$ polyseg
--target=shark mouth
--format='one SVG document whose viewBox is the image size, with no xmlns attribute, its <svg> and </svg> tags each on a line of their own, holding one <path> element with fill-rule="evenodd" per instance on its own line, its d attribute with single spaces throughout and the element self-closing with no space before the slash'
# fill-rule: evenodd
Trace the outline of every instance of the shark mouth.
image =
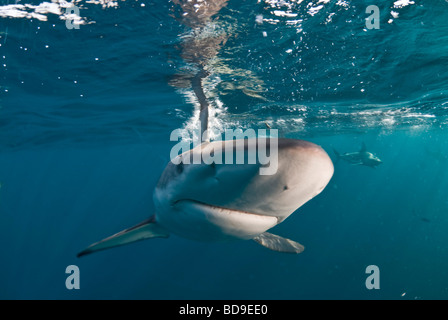
<svg viewBox="0 0 448 320">
<path fill-rule="evenodd" d="M 220 206 L 213 205 L 199 201 L 190 199 L 181 199 L 183 200 L 178 200 L 173 203 L 173 206 L 184 203 L 185 202 L 189 202 L 195 204 L 200 207 L 208 208 L 224 214 L 245 214 L 264 217 L 269 217 L 274 218 L 278 220 L 278 217 L 275 217 L 267 215 L 260 214 L 242 210 L 228 208 Z"/>
<path fill-rule="evenodd" d="M 176 209 L 180 210 L 190 221 L 194 221 L 195 225 L 201 225 L 201 228 L 205 230 L 209 229 L 216 233 L 238 238 L 243 239 L 250 239 L 269 229 L 278 224 L 278 218 L 274 216 L 263 215 L 245 211 L 232 209 L 208 204 L 194 200 L 186 199 L 176 201 L 173 205 Z"/>
</svg>

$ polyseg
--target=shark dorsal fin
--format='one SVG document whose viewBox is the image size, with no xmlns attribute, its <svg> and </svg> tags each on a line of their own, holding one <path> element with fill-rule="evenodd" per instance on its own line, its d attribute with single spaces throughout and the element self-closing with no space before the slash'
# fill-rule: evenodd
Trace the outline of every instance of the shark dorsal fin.
<svg viewBox="0 0 448 320">
<path fill-rule="evenodd" d="M 362 142 L 362 146 L 361 147 L 360 152 L 366 152 L 367 150 L 366 146 L 364 142 Z"/>
<path fill-rule="evenodd" d="M 200 106 L 200 113 L 199 117 L 200 125 L 201 142 L 209 141 L 208 129 L 209 113 L 209 104 L 205 95 L 202 84 L 202 80 L 210 74 L 202 68 L 191 81 L 193 90 L 199 102 Z"/>
</svg>

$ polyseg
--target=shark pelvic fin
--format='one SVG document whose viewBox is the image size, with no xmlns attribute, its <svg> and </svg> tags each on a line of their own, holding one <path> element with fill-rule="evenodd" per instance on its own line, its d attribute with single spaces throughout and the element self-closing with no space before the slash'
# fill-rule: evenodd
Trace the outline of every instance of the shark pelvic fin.
<svg viewBox="0 0 448 320">
<path fill-rule="evenodd" d="M 296 254 L 300 253 L 304 251 L 304 246 L 299 243 L 286 238 L 281 237 L 267 232 L 265 232 L 253 238 L 254 241 L 267 248 L 276 251 L 286 253 L 292 253 Z"/>
<path fill-rule="evenodd" d="M 140 223 L 135 226 L 131 227 L 104 239 L 91 245 L 76 255 L 79 257 L 98 251 L 127 244 L 146 239 L 160 237 L 166 238 L 170 235 L 166 230 L 155 222 L 154 216 Z"/>
</svg>

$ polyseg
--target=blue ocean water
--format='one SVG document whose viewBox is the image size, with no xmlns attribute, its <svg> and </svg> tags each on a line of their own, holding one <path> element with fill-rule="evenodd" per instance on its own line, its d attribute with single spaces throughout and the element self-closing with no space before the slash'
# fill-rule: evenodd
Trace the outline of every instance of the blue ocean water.
<svg viewBox="0 0 448 320">
<path fill-rule="evenodd" d="M 448 178 L 446 171 L 448 160 L 448 2 L 412 0 L 365 1 L 333 0 L 126 1 L 0 0 L 0 299 L 448 299 Z M 151 195 L 175 142 L 170 141 L 170 133 L 177 128 L 197 128 L 198 102 L 191 87 L 191 80 L 201 67 L 209 72 L 202 85 L 211 106 L 211 127 L 218 130 L 229 128 L 277 128 L 283 137 L 309 140 L 322 146 L 335 162 L 335 174 L 325 190 L 272 230 L 277 234 L 299 241 L 307 249 L 297 256 L 269 251 L 251 241 L 220 243 L 202 243 L 175 237 L 148 240 L 79 258 L 75 255 L 86 246 L 143 220 L 155 213 Z M 375 169 L 336 159 L 333 148 L 341 152 L 358 152 L 363 144 L 384 162 Z M 380 269 L 380 289 L 366 289 L 366 267 L 375 264 Z M 80 271 L 80 289 L 67 290 L 65 269 L 76 264 Z M 376 4 L 379 14 L 378 29 L 368 27 L 367 6 Z"/>
</svg>

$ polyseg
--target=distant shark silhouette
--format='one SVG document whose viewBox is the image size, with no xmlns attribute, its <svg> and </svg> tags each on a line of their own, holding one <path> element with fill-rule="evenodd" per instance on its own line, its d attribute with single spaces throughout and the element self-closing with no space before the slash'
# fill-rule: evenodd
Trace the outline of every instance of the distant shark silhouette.
<svg viewBox="0 0 448 320">
<path fill-rule="evenodd" d="M 205 241 L 219 241 L 237 239 L 251 239 L 272 250 L 290 253 L 300 253 L 305 249 L 302 245 L 294 241 L 266 232 L 283 221 L 298 208 L 321 192 L 331 179 L 334 169 L 331 159 L 322 148 L 312 143 L 301 140 L 285 139 L 278 139 L 278 169 L 274 175 L 259 175 L 260 164 L 204 164 L 169 163 L 160 178 L 153 196 L 156 212 L 151 218 L 139 224 L 93 244 L 78 254 L 78 257 L 97 251 L 123 245 L 148 238 L 167 237 L 172 233 L 187 238 Z M 246 139 L 243 147 L 234 140 L 207 142 L 178 156 L 183 158 L 190 157 L 207 149 L 203 146 L 214 147 L 215 157 L 220 156 L 225 157 L 226 152 L 248 151 L 248 143 Z M 269 138 L 262 142 L 270 145 Z M 257 144 L 263 139 L 259 137 Z M 223 147 L 217 148 L 221 142 Z"/>
<path fill-rule="evenodd" d="M 345 153 L 341 154 L 337 150 L 333 148 L 335 154 L 337 158 L 337 162 L 340 159 L 344 160 L 353 165 L 362 165 L 374 168 L 382 163 L 382 162 L 378 157 L 371 153 L 367 151 L 365 143 L 363 141 L 360 151 L 356 152 L 349 153 Z"/>
</svg>

